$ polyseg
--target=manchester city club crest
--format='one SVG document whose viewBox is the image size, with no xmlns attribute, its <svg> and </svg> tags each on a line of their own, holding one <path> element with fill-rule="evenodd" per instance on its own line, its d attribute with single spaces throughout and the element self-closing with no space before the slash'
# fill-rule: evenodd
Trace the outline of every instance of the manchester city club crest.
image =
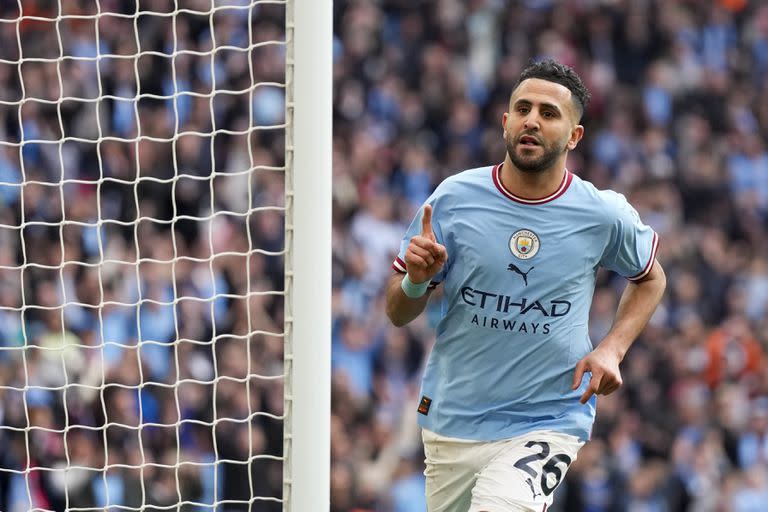
<svg viewBox="0 0 768 512">
<path fill-rule="evenodd" d="M 540 247 L 540 242 L 538 236 L 530 230 L 523 229 L 515 232 L 511 237 L 509 243 L 509 247 L 513 255 L 522 260 L 528 260 L 536 255 Z"/>
</svg>

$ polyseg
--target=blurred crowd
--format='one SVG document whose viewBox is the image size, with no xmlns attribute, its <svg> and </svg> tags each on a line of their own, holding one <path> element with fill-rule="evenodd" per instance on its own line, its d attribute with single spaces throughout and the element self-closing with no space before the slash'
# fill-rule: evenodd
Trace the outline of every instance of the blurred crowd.
<svg viewBox="0 0 768 512">
<path fill-rule="evenodd" d="M 592 90 L 593 100 L 584 120 L 586 135 L 569 159 L 567 168 L 598 186 L 623 192 L 661 237 L 659 257 L 670 281 L 664 302 L 623 363 L 624 388 L 610 397 L 600 397 L 594 435 L 570 470 L 551 510 L 574 512 L 768 511 L 768 272 L 768 4 L 734 0 L 473 0 L 469 1 L 359 0 L 335 4 L 334 197 L 334 309 L 332 458 L 332 510 L 423 511 L 423 457 L 414 420 L 421 364 L 433 341 L 434 309 L 404 329 L 391 328 L 383 313 L 382 290 L 406 225 L 437 183 L 462 169 L 498 163 L 505 157 L 500 122 L 518 73 L 533 58 L 551 57 L 574 67 Z M 598 343 L 609 328 L 625 281 L 608 273 L 600 274 L 591 314 L 591 338 Z"/>
<path fill-rule="evenodd" d="M 185 0 L 183 12 L 171 17 L 178 3 L 170 0 L 131 1 L 119 0 L 25 1 L 0 4 L 0 511 L 87 510 L 279 511 L 282 491 L 283 327 L 282 271 L 284 182 L 283 88 L 251 83 L 284 83 L 285 5 Z"/>
<path fill-rule="evenodd" d="M 421 367 L 434 339 L 435 305 L 405 329 L 392 328 L 383 314 L 383 288 L 407 224 L 437 183 L 460 170 L 502 161 L 501 117 L 518 74 L 531 58 L 552 57 L 576 68 L 592 91 L 584 139 L 568 161 L 569 170 L 599 186 L 623 192 L 661 237 L 659 256 L 670 280 L 664 302 L 625 360 L 623 390 L 599 400 L 595 431 L 558 491 L 553 512 L 765 511 L 768 494 L 768 188 L 768 6 L 744 0 L 348 0 L 334 2 L 333 271 L 333 340 L 331 509 L 335 512 L 423 512 L 423 456 L 415 416 Z M 135 1 L 0 2 L 0 447 L 0 511 L 128 508 L 200 510 L 280 510 L 280 504 L 258 498 L 281 497 L 283 312 L 283 290 L 283 89 L 253 82 L 284 82 L 284 48 L 278 44 L 250 45 L 284 39 L 284 6 L 240 1 L 188 0 L 178 17 L 168 16 L 178 2 L 159 0 Z M 625 281 L 605 272 L 594 295 L 590 330 L 595 343 L 608 331 Z"/>
</svg>

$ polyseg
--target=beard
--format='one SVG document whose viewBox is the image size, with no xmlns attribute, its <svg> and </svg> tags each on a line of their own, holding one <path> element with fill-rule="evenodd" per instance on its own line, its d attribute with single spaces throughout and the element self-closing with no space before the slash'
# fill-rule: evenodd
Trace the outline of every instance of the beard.
<svg viewBox="0 0 768 512">
<path fill-rule="evenodd" d="M 539 173 L 548 170 L 565 151 L 567 143 L 567 140 L 561 143 L 557 141 L 547 144 L 543 143 L 539 146 L 534 146 L 543 148 L 540 156 L 534 156 L 526 151 L 518 152 L 520 148 L 526 147 L 519 144 L 520 137 L 530 134 L 522 134 L 514 138 L 510 136 L 505 140 L 507 151 L 511 161 L 516 168 L 523 172 L 530 173 Z"/>
</svg>

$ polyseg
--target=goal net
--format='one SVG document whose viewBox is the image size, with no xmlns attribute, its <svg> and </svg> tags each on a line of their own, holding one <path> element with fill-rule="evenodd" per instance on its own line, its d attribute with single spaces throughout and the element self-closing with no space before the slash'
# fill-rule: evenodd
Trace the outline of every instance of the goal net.
<svg viewBox="0 0 768 512">
<path fill-rule="evenodd" d="M 284 320 L 290 298 L 285 292 L 286 230 L 286 2 L 277 0 L 22 0 L 0 3 L 0 448 L 0 511 L 281 510 L 290 479 L 283 474 L 284 433 L 285 335 Z"/>
</svg>

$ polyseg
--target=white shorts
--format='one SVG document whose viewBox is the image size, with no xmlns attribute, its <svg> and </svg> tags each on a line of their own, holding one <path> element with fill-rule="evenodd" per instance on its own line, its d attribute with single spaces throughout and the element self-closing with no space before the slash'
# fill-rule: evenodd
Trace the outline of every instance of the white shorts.
<svg viewBox="0 0 768 512">
<path fill-rule="evenodd" d="M 536 431 L 514 438 L 490 442 L 474 441 L 451 438 L 423 429 L 422 434 L 425 452 L 426 495 L 429 512 L 500 512 L 519 511 L 544 512 L 552 503 L 554 490 L 561 482 L 571 463 L 576 459 L 578 451 L 584 443 L 574 436 L 546 430 Z"/>
</svg>

